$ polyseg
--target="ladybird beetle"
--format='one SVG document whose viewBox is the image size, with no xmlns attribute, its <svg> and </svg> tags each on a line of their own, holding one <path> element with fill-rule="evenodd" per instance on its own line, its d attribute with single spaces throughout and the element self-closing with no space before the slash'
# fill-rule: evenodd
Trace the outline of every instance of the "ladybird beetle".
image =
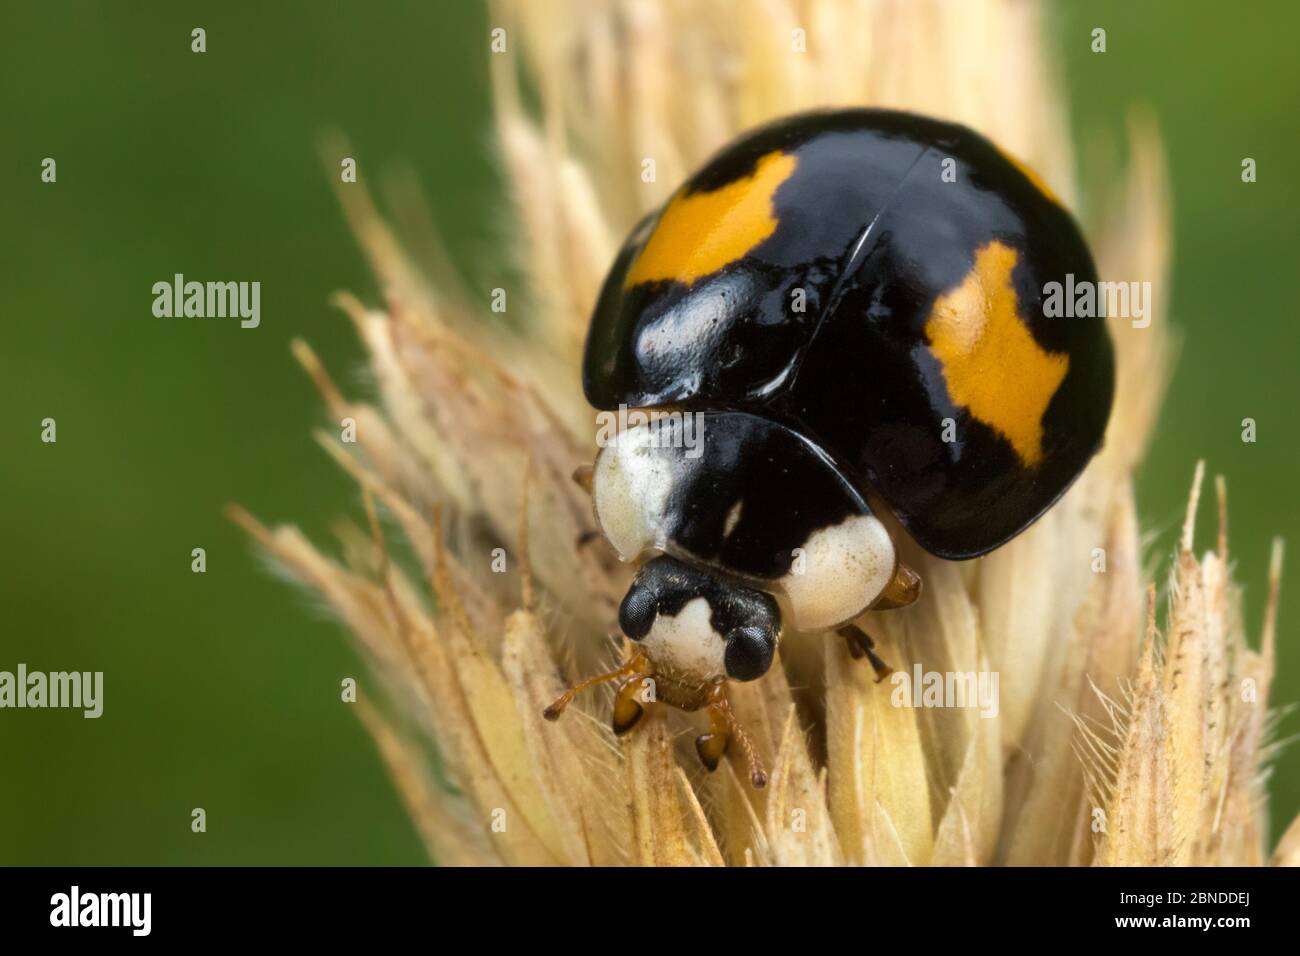
<svg viewBox="0 0 1300 956">
<path fill-rule="evenodd" d="M 925 551 L 954 561 L 986 554 L 1024 530 L 1059 498 L 1102 444 L 1114 387 L 1113 350 L 1103 318 L 1048 318 L 1043 307 L 1049 282 L 1096 283 L 1094 262 L 1073 218 L 1036 175 L 985 138 L 962 126 L 901 111 L 854 109 L 795 115 L 748 133 L 718 154 L 630 233 L 603 284 L 586 340 L 582 385 L 597 410 L 645 409 L 644 420 L 607 440 L 585 476 L 600 532 L 623 560 L 641 563 L 619 611 L 619 625 L 636 650 L 626 666 L 577 685 L 545 712 L 554 720 L 579 689 L 606 680 L 623 681 L 615 699 L 614 730 L 623 734 L 640 719 L 643 678 L 653 677 L 656 699 L 687 710 L 707 709 L 713 725 L 696 743 L 701 760 L 712 770 L 733 738 L 744 747 L 755 786 L 765 778 L 726 700 L 725 680 L 756 680 L 769 668 L 784 622 L 799 633 L 839 629 L 856 656 L 869 656 L 879 679 L 890 673 L 853 620 L 865 611 L 899 607 L 917 599 L 921 581 L 900 559 L 877 510 L 887 510 Z"/>
</svg>

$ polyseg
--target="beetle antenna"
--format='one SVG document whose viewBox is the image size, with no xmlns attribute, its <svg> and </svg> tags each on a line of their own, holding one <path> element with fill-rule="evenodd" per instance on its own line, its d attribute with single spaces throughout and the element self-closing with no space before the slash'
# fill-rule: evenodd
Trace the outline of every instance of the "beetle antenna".
<svg viewBox="0 0 1300 956">
<path fill-rule="evenodd" d="M 638 652 L 622 666 L 612 671 L 587 678 L 571 686 L 543 711 L 543 717 L 549 721 L 556 721 L 578 694 L 587 689 L 601 684 L 626 678 L 643 672 L 645 663 L 644 655 Z"/>
<path fill-rule="evenodd" d="M 760 762 L 751 740 L 732 708 L 723 685 L 719 683 L 711 706 L 724 717 L 731 736 L 740 745 L 746 760 L 752 786 L 756 789 L 765 788 L 767 781 L 767 776 Z"/>
</svg>

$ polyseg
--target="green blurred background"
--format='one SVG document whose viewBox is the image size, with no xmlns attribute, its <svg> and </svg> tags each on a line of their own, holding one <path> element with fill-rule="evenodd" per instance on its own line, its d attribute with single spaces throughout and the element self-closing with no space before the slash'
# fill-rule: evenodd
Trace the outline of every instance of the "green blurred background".
<svg viewBox="0 0 1300 956">
<path fill-rule="evenodd" d="M 334 515 L 356 507 L 355 491 L 310 439 L 321 406 L 287 349 L 301 335 L 349 387 L 364 383 L 359 345 L 326 297 L 342 287 L 374 302 L 378 290 L 343 222 L 315 147 L 322 130 L 335 127 L 350 137 L 363 180 L 398 161 L 413 165 L 460 265 L 499 260 L 500 185 L 489 150 L 485 10 L 468 2 L 195 4 L 5 3 L 0 14 L 0 184 L 3 339 L 0 343 L 0 530 L 0 668 L 104 670 L 105 716 L 85 721 L 77 711 L 0 711 L 0 863 L 420 863 L 426 859 L 365 734 L 339 698 L 339 680 L 360 670 L 339 629 L 301 592 L 270 576 L 220 509 L 232 500 L 271 520 L 292 520 L 323 541 Z M 1300 64 L 1292 47 L 1300 10 L 1283 2 L 1244 8 L 1205 1 L 1173 4 L 1094 3 L 1053 7 L 1050 42 L 1060 49 L 1079 142 L 1120 138 L 1126 108 L 1149 103 L 1167 140 L 1175 196 L 1176 246 L 1172 316 L 1186 337 L 1165 415 L 1139 487 L 1139 507 L 1156 555 L 1171 548 L 1196 458 L 1228 476 L 1232 498 L 1232 542 L 1253 635 L 1259 633 L 1269 538 L 1300 539 L 1294 499 L 1300 476 L 1292 409 L 1299 396 L 1300 330 L 1290 310 L 1300 244 L 1296 179 L 1284 164 L 1300 152 Z M 154 320 L 150 286 L 178 271 L 199 279 L 260 279 L 263 325 L 253 332 L 222 320 Z M 1272 782 L 1275 827 L 1300 810 L 1300 753 L 1284 751 Z M 1290 638 L 1293 602 L 1284 598 L 1277 702 L 1300 700 L 1300 650 Z M 1241 157 L 1259 161 L 1259 183 L 1240 183 Z M 1108 53 L 1088 51 L 1093 26 L 1108 29 Z M 208 573 L 190 573 L 191 548 L 207 548 Z M 39 182 L 40 161 L 57 158 L 58 184 Z M 57 419 L 58 444 L 39 442 L 40 421 Z M 192 27 L 207 29 L 208 53 L 190 53 Z M 1240 442 L 1241 418 L 1258 420 L 1258 443 Z M 208 832 L 190 832 L 190 808 L 206 808 Z M 1201 542 L 1213 535 L 1206 507 Z"/>
</svg>

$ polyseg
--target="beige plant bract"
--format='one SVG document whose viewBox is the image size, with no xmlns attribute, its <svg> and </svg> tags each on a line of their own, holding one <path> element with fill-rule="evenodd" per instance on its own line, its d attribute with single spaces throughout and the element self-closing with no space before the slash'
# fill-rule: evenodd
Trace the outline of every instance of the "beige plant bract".
<svg viewBox="0 0 1300 956">
<path fill-rule="evenodd" d="M 357 705 L 434 859 L 444 864 L 1258 864 L 1266 861 L 1265 759 L 1280 550 L 1275 555 L 1270 606 L 1260 650 L 1247 646 L 1224 540 L 1198 560 L 1188 524 L 1176 554 L 1163 639 L 1144 581 L 1131 475 L 1155 423 L 1169 350 L 1166 317 L 1158 311 L 1148 329 L 1115 320 L 1119 392 L 1105 448 L 1063 500 L 1025 534 L 978 562 L 946 563 L 903 545 L 927 586 L 911 609 L 867 616 L 885 657 L 901 670 L 998 672 L 1001 708 L 991 720 L 972 708 L 898 708 L 836 639 L 787 640 L 770 675 L 732 691 L 772 777 L 767 791 L 752 791 L 730 764 L 707 776 L 689 751 L 691 717 L 658 712 L 622 741 L 608 731 L 609 696 L 594 695 L 554 725 L 540 714 L 565 683 L 618 652 L 608 636 L 628 574 L 601 545 L 574 547 L 591 525 L 590 505 L 569 474 L 593 456 L 593 420 L 580 395 L 578 363 L 588 313 L 620 237 L 702 160 L 742 129 L 783 114 L 827 104 L 902 107 L 968 123 L 1024 161 L 1074 207 L 1071 139 L 1057 81 L 1043 56 L 1038 9 L 1024 2 L 551 3 L 523 1 L 491 7 L 491 25 L 505 27 L 506 52 L 490 54 L 499 152 L 512 194 L 510 227 L 527 285 L 510 289 L 510 330 L 462 290 L 433 243 L 399 242 L 358 185 L 340 187 L 344 207 L 387 293 L 382 311 L 339 297 L 369 352 L 380 405 L 346 399 L 303 343 L 295 351 L 320 386 L 333 420 L 355 419 L 355 445 L 323 432 L 320 441 L 364 489 L 370 527 L 340 526 L 343 560 L 327 559 L 294 528 L 267 529 L 237 509 L 234 514 L 277 559 L 327 601 L 352 632 L 383 689 Z M 1108 209 L 1088 230 L 1103 275 L 1147 278 L 1166 289 L 1169 214 L 1160 146 L 1152 123 L 1131 123 L 1131 162 Z M 414 551 L 418 575 L 390 562 L 380 513 Z M 1300 861 L 1300 826 L 1281 841 L 1275 862 Z M 393 205 L 414 220 L 409 190 Z M 643 181 L 643 158 L 655 160 L 654 181 Z"/>
</svg>

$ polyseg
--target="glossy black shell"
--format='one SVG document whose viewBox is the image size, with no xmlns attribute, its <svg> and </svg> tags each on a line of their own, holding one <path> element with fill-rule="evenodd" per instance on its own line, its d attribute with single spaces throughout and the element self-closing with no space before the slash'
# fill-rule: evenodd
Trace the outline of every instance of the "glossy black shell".
<svg viewBox="0 0 1300 956">
<path fill-rule="evenodd" d="M 1047 283 L 1096 282 L 1095 264 L 1074 220 L 1035 178 L 986 139 L 966 128 L 911 114 L 878 110 L 847 110 L 794 116 L 749 133 L 720 153 L 682 187 L 668 205 L 743 191 L 745 182 L 771 182 L 774 156 L 787 172 L 769 192 L 773 227 L 761 240 L 704 274 L 628 281 L 665 214 L 662 210 L 635 228 L 606 278 L 589 330 L 584 361 L 584 393 L 597 409 L 675 405 L 686 409 L 737 408 L 774 420 L 822 446 L 854 485 L 878 496 L 925 549 L 945 558 L 967 558 L 986 553 L 1026 528 L 1063 493 L 1101 444 L 1113 398 L 1113 354 L 1104 318 L 1047 316 L 1044 309 Z M 682 234 L 680 245 L 718 241 L 706 225 Z M 675 237 L 660 237 L 657 250 L 676 248 Z M 754 462 L 752 481 L 762 482 L 764 463 Z"/>
</svg>

